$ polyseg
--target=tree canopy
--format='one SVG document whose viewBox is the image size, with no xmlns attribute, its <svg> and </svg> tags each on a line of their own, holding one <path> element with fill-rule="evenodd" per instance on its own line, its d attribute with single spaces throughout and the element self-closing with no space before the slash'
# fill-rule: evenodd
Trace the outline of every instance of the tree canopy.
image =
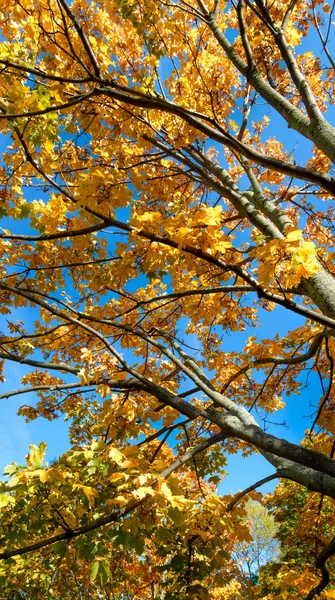
<svg viewBox="0 0 335 600">
<path fill-rule="evenodd" d="M 327 561 L 335 554 L 334 521 L 335 476 L 334 369 L 335 340 L 334 201 L 335 130 L 331 123 L 334 112 L 335 63 L 331 43 L 335 6 L 315 0 L 97 0 L 2 0 L 0 11 L 0 125 L 5 147 L 0 165 L 1 265 L 0 293 L 2 322 L 0 357 L 4 369 L 14 363 L 30 367 L 17 390 L 3 392 L 2 401 L 30 392 L 36 401 L 23 400 L 19 413 L 27 419 L 64 417 L 69 421 L 70 448 L 49 465 L 45 461 L 45 442 L 32 444 L 24 466 L 10 464 L 1 487 L 1 521 L 0 584 L 3 598 L 141 600 L 201 598 L 221 600 L 335 597 Z M 272 478 L 283 482 L 267 502 L 280 521 L 289 523 L 290 531 L 279 532 L 283 548 L 282 564 L 266 570 L 266 585 L 246 586 L 234 555 L 237 545 L 251 540 L 244 505 L 249 496 L 263 500 L 256 488 Z M 267 461 L 270 474 L 237 496 L 220 494 L 228 453 L 260 453 Z M 299 401 L 310 416 L 301 444 L 286 439 L 284 429 L 267 430 L 269 416 Z M 302 564 L 294 547 L 297 529 L 307 547 Z M 319 382 L 310 398 L 306 388 L 310 376 Z M 305 505 L 309 516 L 297 522 L 300 507 Z M 278 335 L 277 321 L 288 326 Z"/>
</svg>

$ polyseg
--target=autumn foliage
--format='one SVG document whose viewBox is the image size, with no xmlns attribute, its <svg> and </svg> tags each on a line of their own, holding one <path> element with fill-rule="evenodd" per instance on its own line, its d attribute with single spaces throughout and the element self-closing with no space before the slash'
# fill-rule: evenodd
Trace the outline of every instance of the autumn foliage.
<svg viewBox="0 0 335 600">
<path fill-rule="evenodd" d="M 3 317 L 0 357 L 4 370 L 14 363 L 26 366 L 21 384 L 11 392 L 4 388 L 2 402 L 30 391 L 19 412 L 26 420 L 67 418 L 70 432 L 69 450 L 52 463 L 45 462 L 45 444 L 39 440 L 31 447 L 24 466 L 9 465 L 0 490 L 1 512 L 0 596 L 7 599 L 224 600 L 335 597 L 331 580 L 335 549 L 334 376 L 335 341 L 334 200 L 335 129 L 331 124 L 335 94 L 335 60 L 331 52 L 335 6 L 315 0 L 178 0 L 2 0 L 0 10 L 0 122 L 3 152 L 0 167 L 1 264 L 0 311 Z M 275 562 L 249 573 L 239 550 L 253 540 L 245 504 L 251 496 L 265 505 L 277 521 L 282 549 Z M 261 453 L 269 465 L 264 477 L 281 481 L 272 495 L 262 498 L 259 481 L 243 494 L 227 495 L 220 483 L 225 474 L 227 455 Z M 304 402 L 306 436 L 299 445 L 285 439 L 286 429 L 267 430 L 268 420 L 281 421 L 279 410 Z M 306 390 L 309 377 L 314 378 L 313 399 Z"/>
</svg>

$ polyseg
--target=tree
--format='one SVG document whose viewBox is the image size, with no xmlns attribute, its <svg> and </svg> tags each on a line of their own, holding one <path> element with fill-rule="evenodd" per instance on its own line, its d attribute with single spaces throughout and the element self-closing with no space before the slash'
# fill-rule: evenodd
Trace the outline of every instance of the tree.
<svg viewBox="0 0 335 600">
<path fill-rule="evenodd" d="M 326 547 L 334 535 L 334 523 L 332 517 L 333 508 L 331 499 L 314 493 L 309 493 L 305 489 L 294 486 L 291 482 L 285 481 L 278 486 L 273 494 L 267 498 L 267 503 L 273 514 L 279 527 L 277 537 L 281 542 L 282 553 L 279 561 L 268 565 L 262 569 L 261 582 L 263 589 L 277 581 L 281 582 L 281 590 L 285 597 L 301 597 L 306 591 L 306 584 L 308 580 L 317 583 L 318 575 L 314 565 L 316 557 L 322 548 Z M 328 567 L 331 572 L 334 567 L 334 559 L 330 557 Z M 335 594 L 333 587 L 328 589 L 327 596 L 332 598 Z"/>
<path fill-rule="evenodd" d="M 231 510 L 236 500 L 215 494 L 228 451 L 261 452 L 273 470 L 267 479 L 281 478 L 327 499 L 335 499 L 335 470 L 333 441 L 335 290 L 333 263 L 335 135 L 330 120 L 334 96 L 334 61 L 329 43 L 334 7 L 315 0 L 268 3 L 264 0 L 213 1 L 111 0 L 96 3 L 83 0 L 3 0 L 0 11 L 1 129 L 9 143 L 1 164 L 1 215 L 5 219 L 2 237 L 1 310 L 9 325 L 2 335 L 0 358 L 5 363 L 33 367 L 23 378 L 23 387 L 3 394 L 3 399 L 33 391 L 38 399 L 34 406 L 23 405 L 19 412 L 29 420 L 41 416 L 51 420 L 63 414 L 70 420 L 71 449 L 49 466 L 44 462 L 44 444 L 32 446 L 25 466 L 10 465 L 1 491 L 2 523 L 1 581 L 6 594 L 12 589 L 31 597 L 118 597 L 122 593 L 134 598 L 239 598 L 236 570 L 229 557 L 237 537 L 247 536 L 242 507 Z M 306 369 L 320 376 L 320 396 L 306 439 L 299 445 L 266 431 L 267 416 L 283 407 L 283 398 L 303 390 Z M 327 560 L 335 551 L 335 538 L 324 537 L 316 558 L 317 579 L 305 577 L 307 598 L 329 593 Z M 263 339 L 259 325 L 266 311 L 272 312 L 273 320 L 299 315 L 292 331 Z M 241 330 L 248 339 L 240 351 Z"/>
<path fill-rule="evenodd" d="M 249 500 L 245 506 L 245 521 L 249 526 L 249 530 L 252 540 L 239 542 L 235 552 L 236 558 L 243 572 L 246 572 L 252 582 L 257 580 L 258 574 L 262 566 L 268 563 L 273 563 L 280 557 L 280 546 L 277 538 L 278 526 L 272 514 L 270 514 L 266 507 L 256 501 Z"/>
<path fill-rule="evenodd" d="M 249 537 L 241 528 L 242 540 L 237 535 L 237 541 L 233 549 L 232 557 L 237 569 L 233 579 L 238 583 L 239 587 L 237 599 L 248 598 L 253 600 L 266 597 L 274 589 L 279 568 L 278 561 L 281 555 L 280 544 L 277 535 L 279 526 L 267 507 L 258 501 L 249 499 L 244 505 L 244 515 L 240 521 L 248 527 Z"/>
</svg>

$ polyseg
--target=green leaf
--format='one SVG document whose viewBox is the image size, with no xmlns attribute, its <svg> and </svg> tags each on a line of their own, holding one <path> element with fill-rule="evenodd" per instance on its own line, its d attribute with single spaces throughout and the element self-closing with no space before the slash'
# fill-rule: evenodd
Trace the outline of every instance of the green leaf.
<svg viewBox="0 0 335 600">
<path fill-rule="evenodd" d="M 79 557 L 88 559 L 89 561 L 93 561 L 98 552 L 98 544 L 95 542 L 88 542 L 82 543 L 84 542 L 80 539 L 79 539 L 76 545 Z"/>
<path fill-rule="evenodd" d="M 213 484 L 217 485 L 220 483 L 221 479 L 221 477 L 219 476 L 211 476 L 213 477 L 209 477 L 208 481 L 211 483 L 215 483 Z"/>
<path fill-rule="evenodd" d="M 64 542 L 60 541 L 53 545 L 53 551 L 59 558 L 63 558 L 65 555 L 67 551 L 68 547 Z"/>
<path fill-rule="evenodd" d="M 231 557 L 227 551 L 221 550 L 215 555 L 211 562 L 211 567 L 214 569 L 220 569 L 224 566 L 223 565 L 226 560 L 230 560 Z"/>
<path fill-rule="evenodd" d="M 37 447 L 34 443 L 30 445 L 30 455 L 29 455 L 31 463 L 34 467 L 38 469 L 42 468 L 44 460 L 44 456 L 46 451 L 47 445 L 45 442 L 41 442 Z"/>
<path fill-rule="evenodd" d="M 172 507 L 168 510 L 168 514 L 169 516 L 177 526 L 181 525 L 185 520 L 185 518 L 184 513 L 180 511 L 178 507 Z"/>
<path fill-rule="evenodd" d="M 7 475 L 11 476 L 18 472 L 20 470 L 24 470 L 25 468 L 24 466 L 20 465 L 19 465 L 15 462 L 14 462 L 9 465 L 7 465 L 4 469 L 4 474 Z"/>
<path fill-rule="evenodd" d="M 127 533 L 120 530 L 113 540 L 113 546 L 116 547 L 122 545 L 124 550 L 128 550 L 131 546 L 131 536 Z"/>
<path fill-rule="evenodd" d="M 105 560 L 100 562 L 99 573 L 100 578 L 102 585 L 106 585 L 107 582 L 112 579 L 112 574 L 109 568 L 108 564 Z"/>
<path fill-rule="evenodd" d="M 164 527 L 159 527 L 155 532 L 155 536 L 159 541 L 164 542 L 168 542 L 173 540 L 173 536 L 172 535 L 168 529 Z"/>
<path fill-rule="evenodd" d="M 31 206 L 27 203 L 22 203 L 20 206 L 20 211 L 18 214 L 18 218 L 22 219 L 26 219 L 29 215 Z"/>
<path fill-rule="evenodd" d="M 130 544 L 131 544 L 131 548 L 133 548 L 139 556 L 142 555 L 144 550 L 145 544 L 144 540 L 141 538 L 139 538 L 131 537 Z"/>
<path fill-rule="evenodd" d="M 176 572 L 179 572 L 183 570 L 186 563 L 186 559 L 184 555 L 178 554 L 174 556 L 171 561 L 170 564 L 171 569 Z"/>
<path fill-rule="evenodd" d="M 90 447 L 94 452 L 98 452 L 102 451 L 106 449 L 106 445 L 104 441 L 98 440 L 99 441 L 94 440 L 91 445 Z"/>
<path fill-rule="evenodd" d="M 98 574 L 100 566 L 100 561 L 94 561 L 90 566 L 89 573 L 90 581 L 94 581 L 96 578 Z"/>
</svg>

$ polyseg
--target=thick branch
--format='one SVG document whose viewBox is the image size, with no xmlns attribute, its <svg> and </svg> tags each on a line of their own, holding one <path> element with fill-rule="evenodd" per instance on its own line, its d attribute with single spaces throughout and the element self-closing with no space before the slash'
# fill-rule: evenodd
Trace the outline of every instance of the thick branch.
<svg viewBox="0 0 335 600">
<path fill-rule="evenodd" d="M 325 548 L 318 554 L 315 564 L 316 568 L 321 570 L 322 579 L 309 593 L 305 600 L 312 600 L 316 595 L 320 595 L 330 581 L 330 577 L 327 562 L 328 559 L 335 554 L 335 536 Z"/>
<path fill-rule="evenodd" d="M 91 82 L 95 80 L 95 78 L 91 76 L 83 78 L 69 78 L 62 76 L 58 76 L 51 73 L 47 73 L 37 68 L 32 68 L 25 65 L 21 65 L 13 62 L 6 59 L 0 58 L 0 64 L 13 69 L 16 71 L 20 71 L 26 73 L 39 77 L 44 80 L 57 81 L 63 83 L 68 83 L 80 85 Z M 22 115 L 27 117 L 27 114 Z"/>
</svg>

